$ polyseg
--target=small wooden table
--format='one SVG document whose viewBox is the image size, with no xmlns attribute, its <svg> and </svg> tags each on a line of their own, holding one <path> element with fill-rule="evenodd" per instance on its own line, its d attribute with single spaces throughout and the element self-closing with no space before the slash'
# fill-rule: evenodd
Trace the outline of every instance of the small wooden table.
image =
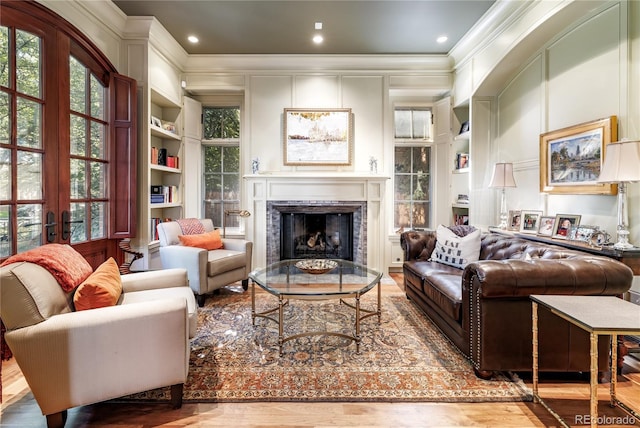
<svg viewBox="0 0 640 428">
<path fill-rule="evenodd" d="M 598 335 L 611 335 L 611 372 L 610 391 L 611 407 L 618 406 L 640 420 L 640 415 L 616 398 L 617 370 L 617 335 L 640 334 L 640 306 L 612 296 L 575 296 L 553 295 L 530 295 L 532 302 L 533 364 L 533 394 L 534 402 L 540 403 L 565 427 L 569 428 L 568 424 L 542 400 L 538 393 L 538 304 L 546 307 L 553 313 L 588 332 L 590 337 L 590 427 L 597 427 L 598 416 L 597 411 L 598 398 L 597 394 L 598 372 Z"/>
</svg>

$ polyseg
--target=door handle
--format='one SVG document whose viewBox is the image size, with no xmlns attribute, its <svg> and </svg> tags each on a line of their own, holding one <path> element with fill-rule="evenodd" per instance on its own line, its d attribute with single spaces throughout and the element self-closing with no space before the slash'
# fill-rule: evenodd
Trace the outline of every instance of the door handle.
<svg viewBox="0 0 640 428">
<path fill-rule="evenodd" d="M 45 225 L 46 231 L 46 238 L 48 243 L 51 243 L 55 241 L 55 238 L 57 234 L 56 232 L 56 228 L 57 224 L 54 220 L 55 220 L 55 216 L 54 212 L 50 211 L 47 214 L 46 218 L 47 222 Z"/>
<path fill-rule="evenodd" d="M 62 234 L 61 236 L 62 240 L 68 240 L 71 235 L 71 224 L 76 223 L 84 223 L 84 220 L 76 220 L 72 221 L 70 212 L 66 210 L 62 212 Z"/>
</svg>

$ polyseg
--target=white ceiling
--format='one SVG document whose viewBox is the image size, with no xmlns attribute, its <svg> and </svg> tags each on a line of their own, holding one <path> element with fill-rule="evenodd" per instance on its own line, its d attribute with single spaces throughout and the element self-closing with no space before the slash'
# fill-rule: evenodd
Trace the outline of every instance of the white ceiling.
<svg viewBox="0 0 640 428">
<path fill-rule="evenodd" d="M 382 0 L 276 1 L 266 0 L 199 0 L 195 1 L 177 0 L 113 0 L 115 4 L 129 16 L 155 16 L 189 54 L 351 54 L 355 55 L 398 54 L 446 54 L 493 4 L 495 0 L 412 0 L 408 1 Z M 311 39 L 316 32 L 314 22 L 323 22 L 324 43 L 320 46 L 312 44 Z M 188 42 L 186 37 L 192 34 L 200 38 L 200 44 L 194 45 Z M 449 36 L 447 42 L 438 45 L 436 38 L 441 35 Z"/>
</svg>

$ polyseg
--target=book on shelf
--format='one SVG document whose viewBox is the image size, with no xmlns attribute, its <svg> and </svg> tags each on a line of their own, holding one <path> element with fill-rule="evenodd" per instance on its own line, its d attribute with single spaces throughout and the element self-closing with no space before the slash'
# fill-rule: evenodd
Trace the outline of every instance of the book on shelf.
<svg viewBox="0 0 640 428">
<path fill-rule="evenodd" d="M 152 217 L 150 223 L 150 234 L 151 240 L 158 240 L 159 238 L 157 230 L 157 225 L 162 222 L 162 218 Z"/>
<path fill-rule="evenodd" d="M 169 167 L 173 168 L 177 168 L 179 167 L 178 163 L 178 159 L 180 159 L 176 156 L 168 156 L 167 158 L 167 162 L 166 166 Z"/>
<path fill-rule="evenodd" d="M 151 164 L 158 164 L 158 151 L 157 147 L 151 147 L 151 160 L 150 158 Z"/>
</svg>

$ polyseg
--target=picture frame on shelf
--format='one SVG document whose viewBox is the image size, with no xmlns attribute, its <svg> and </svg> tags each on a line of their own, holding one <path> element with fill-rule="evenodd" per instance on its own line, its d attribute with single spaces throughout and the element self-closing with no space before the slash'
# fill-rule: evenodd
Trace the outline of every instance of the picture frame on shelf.
<svg viewBox="0 0 640 428">
<path fill-rule="evenodd" d="M 542 215 L 542 211 L 536 210 L 522 210 L 521 215 L 520 228 L 519 232 L 524 233 L 537 234 L 539 229 L 540 221 Z"/>
<path fill-rule="evenodd" d="M 469 157 L 468 153 L 457 153 L 456 156 L 456 160 L 455 169 L 460 170 L 468 168 L 469 164 Z"/>
<path fill-rule="evenodd" d="M 573 240 L 586 242 L 590 244 L 592 235 L 599 230 L 599 226 L 585 225 L 579 225 L 574 227 L 575 230 L 571 237 Z"/>
<path fill-rule="evenodd" d="M 549 194 L 594 194 L 615 195 L 617 191 L 617 184 L 597 182 L 606 155 L 607 145 L 617 140 L 617 116 L 605 118 L 540 134 L 540 191 Z"/>
<path fill-rule="evenodd" d="M 538 234 L 544 236 L 549 236 L 549 237 L 553 235 L 555 220 L 555 216 L 541 216 L 539 220 L 539 225 Z"/>
<path fill-rule="evenodd" d="M 470 131 L 470 125 L 469 121 L 464 121 L 461 125 L 460 132 L 459 130 L 459 135 Z"/>
<path fill-rule="evenodd" d="M 521 211 L 519 210 L 511 210 L 510 209 L 508 218 L 507 229 L 513 231 L 518 231 L 520 230 L 521 218 Z"/>
<path fill-rule="evenodd" d="M 162 128 L 162 123 L 160 119 L 154 116 L 151 116 L 151 125 L 153 125 L 155 127 Z"/>
<path fill-rule="evenodd" d="M 554 227 L 554 231 L 552 237 L 559 239 L 569 239 L 571 234 L 571 229 L 580 225 L 581 215 L 565 214 L 557 214 L 555 218 Z"/>
<path fill-rule="evenodd" d="M 353 116 L 350 108 L 332 109 L 305 109 L 285 108 L 283 119 L 283 137 L 284 165 L 323 165 L 348 166 L 352 164 L 353 142 Z"/>
</svg>

